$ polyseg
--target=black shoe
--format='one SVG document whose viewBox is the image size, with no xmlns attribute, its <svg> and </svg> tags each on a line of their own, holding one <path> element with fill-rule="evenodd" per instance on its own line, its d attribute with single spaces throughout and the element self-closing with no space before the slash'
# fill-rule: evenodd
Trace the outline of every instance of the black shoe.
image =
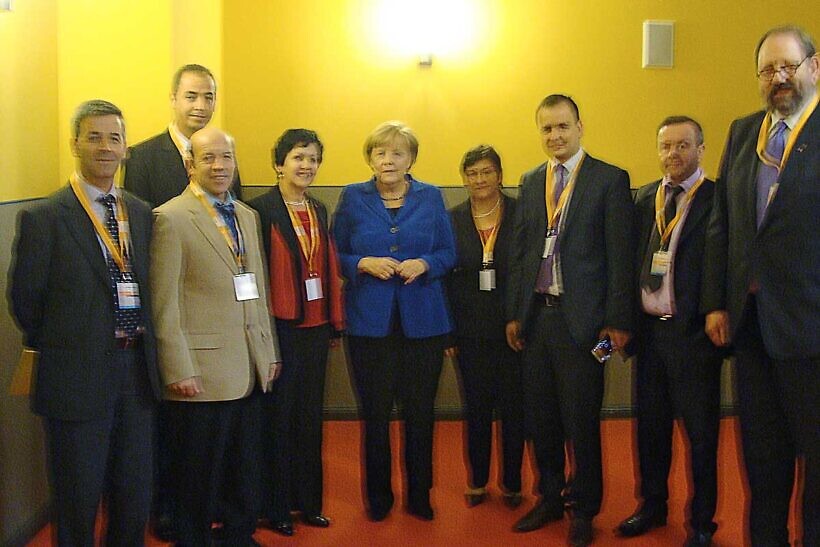
<svg viewBox="0 0 820 547">
<path fill-rule="evenodd" d="M 467 503 L 468 507 L 474 507 L 481 504 L 485 501 L 487 496 L 486 492 L 481 493 L 465 493 L 465 499 Z"/>
<path fill-rule="evenodd" d="M 529 532 L 539 529 L 548 523 L 553 521 L 562 520 L 564 511 L 562 503 L 558 501 L 554 503 L 550 503 L 546 502 L 542 499 L 523 517 L 514 525 L 514 531 L 519 532 Z"/>
<path fill-rule="evenodd" d="M 711 546 L 712 542 L 712 533 L 707 531 L 700 531 L 694 533 L 687 541 L 685 544 L 685 547 L 707 547 Z"/>
<path fill-rule="evenodd" d="M 153 535 L 164 542 L 175 542 L 178 538 L 178 534 L 176 526 L 170 514 L 168 513 L 159 513 L 153 517 L 152 522 Z"/>
<path fill-rule="evenodd" d="M 330 520 L 326 517 L 320 513 L 318 514 L 303 514 L 302 519 L 305 524 L 315 527 L 326 528 L 330 526 Z"/>
<path fill-rule="evenodd" d="M 392 509 L 392 505 L 386 505 L 382 506 L 378 505 L 371 505 L 371 506 L 368 512 L 370 519 L 375 522 L 380 522 L 384 520 L 388 515 Z"/>
<path fill-rule="evenodd" d="M 503 495 L 503 502 L 508 508 L 513 509 L 518 508 L 521 504 L 523 500 L 522 496 L 520 492 L 505 492 Z"/>
<path fill-rule="evenodd" d="M 648 509 L 643 507 L 618 525 L 617 530 L 623 537 L 633 537 L 641 535 L 653 528 L 664 526 L 667 518 L 665 513 Z"/>
<path fill-rule="evenodd" d="M 279 534 L 284 536 L 289 537 L 293 536 L 295 532 L 292 520 L 275 521 L 271 520 L 270 523 L 270 528 L 275 532 Z"/>
<path fill-rule="evenodd" d="M 592 544 L 593 538 L 593 529 L 591 519 L 583 517 L 573 517 L 571 521 L 568 539 L 568 544 L 572 547 L 586 547 Z"/>
<path fill-rule="evenodd" d="M 409 503 L 408 508 L 409 513 L 423 520 L 430 521 L 434 520 L 434 513 L 432 508 L 430 505 L 429 500 L 419 500 L 414 502 Z"/>
</svg>

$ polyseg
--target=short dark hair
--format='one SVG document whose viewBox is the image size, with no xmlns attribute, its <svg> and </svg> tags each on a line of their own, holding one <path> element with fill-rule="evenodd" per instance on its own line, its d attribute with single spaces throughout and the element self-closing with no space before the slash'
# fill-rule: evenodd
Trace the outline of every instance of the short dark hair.
<svg viewBox="0 0 820 547">
<path fill-rule="evenodd" d="M 122 112 L 117 106 L 110 102 L 98 99 L 82 102 L 76 109 L 71 119 L 72 135 L 75 140 L 79 137 L 81 123 L 85 118 L 111 115 L 118 116 L 123 123 L 123 134 L 125 131 L 125 126 Z"/>
<path fill-rule="evenodd" d="M 538 112 L 544 108 L 550 108 L 562 103 L 568 104 L 575 114 L 576 121 L 580 121 L 580 117 L 578 105 L 576 103 L 570 96 L 561 94 L 553 94 L 544 98 L 539 104 L 535 112 L 536 120 L 537 121 Z"/>
<path fill-rule="evenodd" d="M 756 47 L 754 61 L 756 67 L 757 65 L 760 51 L 764 42 L 772 35 L 789 34 L 796 38 L 800 44 L 803 51 L 804 58 L 814 56 L 816 52 L 816 47 L 813 38 L 803 28 L 791 24 L 775 27 L 767 31 L 760 39 Z"/>
<path fill-rule="evenodd" d="M 323 156 L 323 145 L 315 131 L 301 128 L 287 130 L 280 136 L 272 150 L 272 158 L 275 166 L 283 165 L 288 153 L 293 149 L 297 147 L 305 147 L 311 144 L 315 144 L 318 149 L 318 162 L 321 163 Z"/>
<path fill-rule="evenodd" d="M 186 64 L 177 69 L 172 78 L 172 94 L 175 95 L 178 90 L 181 80 L 183 74 L 188 72 L 201 74 L 201 75 L 209 77 L 214 83 L 214 89 L 216 89 L 216 81 L 211 71 L 207 68 L 198 64 Z"/>
<path fill-rule="evenodd" d="M 467 168 L 475 164 L 481 160 L 486 159 L 493 163 L 496 169 L 500 173 L 502 173 L 501 159 L 498 153 L 491 145 L 482 144 L 468 150 L 464 155 L 461 162 L 461 173 L 464 174 Z"/>
<path fill-rule="evenodd" d="M 660 132 L 660 130 L 667 126 L 687 123 L 692 125 L 695 129 L 697 142 L 696 144 L 701 145 L 704 143 L 704 138 L 702 126 L 695 120 L 689 116 L 681 115 L 676 115 L 674 116 L 670 116 L 664 119 L 658 126 L 656 134 Z"/>
</svg>

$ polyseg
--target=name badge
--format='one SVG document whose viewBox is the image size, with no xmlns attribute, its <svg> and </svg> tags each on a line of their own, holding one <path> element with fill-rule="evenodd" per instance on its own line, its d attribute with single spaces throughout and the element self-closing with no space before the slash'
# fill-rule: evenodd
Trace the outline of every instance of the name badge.
<svg viewBox="0 0 820 547">
<path fill-rule="evenodd" d="M 670 260 L 670 255 L 668 251 L 661 251 L 659 250 L 653 254 L 650 273 L 656 276 L 665 276 L 669 270 Z"/>
<path fill-rule="evenodd" d="M 496 289 L 496 271 L 493 269 L 485 269 L 479 271 L 479 289 L 482 291 L 490 291 Z"/>
<path fill-rule="evenodd" d="M 306 297 L 307 301 L 311 301 L 316 300 L 323 298 L 322 285 L 320 277 L 311 277 L 305 280 L 306 293 Z"/>
<path fill-rule="evenodd" d="M 244 301 L 258 299 L 259 297 L 258 288 L 256 282 L 255 274 L 251 272 L 244 273 L 233 275 L 236 301 Z"/>
<path fill-rule="evenodd" d="M 545 239 L 545 244 L 543 253 L 542 258 L 549 258 L 554 254 L 555 246 L 557 239 L 557 234 L 549 233 Z"/>
<path fill-rule="evenodd" d="M 119 309 L 136 309 L 140 308 L 140 304 L 139 287 L 137 283 L 133 282 L 118 282 L 117 287 L 118 305 Z"/>
</svg>

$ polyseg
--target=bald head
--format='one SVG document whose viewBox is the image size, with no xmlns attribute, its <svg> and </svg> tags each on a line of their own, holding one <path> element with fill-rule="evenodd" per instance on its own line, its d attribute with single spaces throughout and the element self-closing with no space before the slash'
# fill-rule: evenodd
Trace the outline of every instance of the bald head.
<svg viewBox="0 0 820 547">
<path fill-rule="evenodd" d="M 234 140 L 230 135 L 220 129 L 213 127 L 205 127 L 191 135 L 192 160 L 188 169 L 191 180 L 199 184 L 202 189 L 221 200 L 226 199 L 228 191 L 234 179 L 235 165 Z"/>
</svg>

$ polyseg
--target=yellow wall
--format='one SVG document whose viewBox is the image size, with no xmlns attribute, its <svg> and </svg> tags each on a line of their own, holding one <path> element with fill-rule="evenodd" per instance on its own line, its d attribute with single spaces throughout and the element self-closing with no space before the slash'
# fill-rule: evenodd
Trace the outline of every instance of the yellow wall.
<svg viewBox="0 0 820 547">
<path fill-rule="evenodd" d="M 263 0 L 233 0 L 224 4 L 224 63 L 227 100 L 223 102 L 226 127 L 235 134 L 245 183 L 273 183 L 268 151 L 279 134 L 288 127 L 301 126 L 316 129 L 326 144 L 325 162 L 318 181 L 322 184 L 342 184 L 370 176 L 359 151 L 366 135 L 379 121 L 401 118 L 417 131 L 422 145 L 415 175 L 440 184 L 459 184 L 457 165 L 464 150 L 482 141 L 496 145 L 504 159 L 507 184 L 516 184 L 521 172 L 543 161 L 533 120 L 535 106 L 547 93 L 568 92 L 578 101 L 586 130 L 585 146 L 589 152 L 629 169 L 634 187 L 658 178 L 654 140 L 656 124 L 668 114 L 690 114 L 702 122 L 707 138 L 706 169 L 711 175 L 715 172 L 728 125 L 733 118 L 759 108 L 753 52 L 758 37 L 773 24 L 797 21 L 816 37 L 820 36 L 820 20 L 810 18 L 804 1 L 778 1 L 776 19 L 766 2 L 635 0 L 627 2 L 534 0 L 509 2 L 503 0 L 433 1 L 427 21 L 444 17 L 447 4 L 476 9 L 469 26 L 476 31 L 470 51 L 437 58 L 430 69 L 417 68 L 413 57 L 397 55 L 377 39 L 382 27 L 373 23 L 371 15 L 386 0 L 303 0 L 297 3 Z M 675 68 L 671 70 L 641 69 L 642 22 L 646 19 L 676 20 Z M 460 30 L 457 16 L 448 18 L 454 33 Z"/>
<path fill-rule="evenodd" d="M 10 201 L 47 193 L 51 191 L 58 174 L 58 148 L 57 135 L 58 115 L 57 92 L 57 31 L 56 0 L 29 0 L 15 3 L 14 12 L 0 12 L 0 144 L 0 201 Z"/>
</svg>

